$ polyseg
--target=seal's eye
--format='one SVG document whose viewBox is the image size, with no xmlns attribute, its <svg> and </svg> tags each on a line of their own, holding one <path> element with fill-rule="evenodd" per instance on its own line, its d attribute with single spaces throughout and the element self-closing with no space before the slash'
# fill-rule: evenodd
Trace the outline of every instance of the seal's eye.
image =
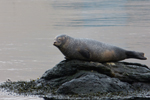
<svg viewBox="0 0 150 100">
<path fill-rule="evenodd" d="M 59 41 L 61 41 L 61 38 L 58 38 Z"/>
</svg>

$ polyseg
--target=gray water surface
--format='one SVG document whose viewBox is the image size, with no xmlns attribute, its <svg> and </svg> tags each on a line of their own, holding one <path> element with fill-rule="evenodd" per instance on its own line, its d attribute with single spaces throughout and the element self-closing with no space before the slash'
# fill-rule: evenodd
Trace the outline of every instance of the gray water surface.
<svg viewBox="0 0 150 100">
<path fill-rule="evenodd" d="M 144 52 L 146 57 L 150 58 L 150 52 L 149 54 L 150 46 L 150 0 L 0 0 L 0 83 L 4 82 L 9 79 L 13 81 L 25 80 L 36 79 L 40 77 L 46 70 L 51 68 L 59 62 L 64 59 L 64 57 L 57 48 L 53 46 L 54 37 L 59 34 L 65 34 L 69 35 L 73 37 L 86 38 L 91 38 L 103 42 L 121 47 L 125 49 L 139 51 Z M 32 100 L 36 99 L 43 100 L 42 98 L 7 95 L 7 93 L 0 92 L 0 100 L 28 100 Z M 126 60 L 124 61 L 141 63 L 150 66 L 150 61 L 149 59 L 145 61 L 137 60 Z"/>
</svg>

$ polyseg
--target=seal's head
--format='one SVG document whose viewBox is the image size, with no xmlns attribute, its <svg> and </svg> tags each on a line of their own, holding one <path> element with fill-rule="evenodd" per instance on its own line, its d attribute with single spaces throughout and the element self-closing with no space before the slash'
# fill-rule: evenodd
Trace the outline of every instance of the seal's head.
<svg viewBox="0 0 150 100">
<path fill-rule="evenodd" d="M 59 35 L 55 37 L 55 41 L 54 41 L 53 45 L 59 48 L 60 47 L 62 46 L 66 43 L 67 39 L 68 36 L 66 35 Z"/>
</svg>

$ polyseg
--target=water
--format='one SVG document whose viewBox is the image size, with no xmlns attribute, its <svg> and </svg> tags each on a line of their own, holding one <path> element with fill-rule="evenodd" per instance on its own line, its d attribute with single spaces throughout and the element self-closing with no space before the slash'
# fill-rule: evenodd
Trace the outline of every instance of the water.
<svg viewBox="0 0 150 100">
<path fill-rule="evenodd" d="M 0 0 L 0 81 L 1 83 L 9 79 L 13 81 L 23 80 L 27 80 L 39 78 L 46 70 L 51 68 L 65 58 L 63 56 L 57 48 L 52 45 L 54 37 L 59 34 L 66 34 L 75 37 L 90 38 L 114 45 L 127 49 L 131 50 L 140 51 L 144 52 L 146 57 L 150 58 L 150 52 L 149 54 L 150 46 L 150 1 L 148 0 L 85 0 L 22 0 Z M 14 100 L 19 99 L 26 100 L 32 100 L 36 99 L 43 100 L 42 98 L 7 95 L 7 93 L 2 93 L 1 91 L 0 96 L 1 100 Z M 145 61 L 137 60 L 125 60 L 125 61 L 142 63 L 150 66 L 150 61 L 149 59 Z"/>
</svg>

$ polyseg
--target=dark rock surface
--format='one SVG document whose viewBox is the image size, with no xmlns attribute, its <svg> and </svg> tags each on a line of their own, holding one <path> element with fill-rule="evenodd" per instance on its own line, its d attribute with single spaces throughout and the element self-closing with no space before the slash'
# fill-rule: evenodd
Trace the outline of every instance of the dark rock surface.
<svg viewBox="0 0 150 100">
<path fill-rule="evenodd" d="M 53 68 L 45 72 L 41 78 L 37 82 L 41 83 L 41 82 L 50 84 L 50 85 L 54 87 L 58 87 L 57 91 L 55 92 L 62 94 L 79 94 L 83 93 L 85 94 L 98 93 L 117 92 L 130 92 L 135 90 L 140 87 L 139 83 L 145 86 L 146 83 L 150 81 L 150 70 L 147 66 L 139 64 L 133 63 L 118 62 L 108 63 L 104 63 L 90 62 L 75 60 L 71 60 L 69 61 L 63 61 L 58 64 Z M 149 86 L 145 88 L 150 88 Z M 138 84 L 135 83 L 139 82 L 138 83 Z"/>
<path fill-rule="evenodd" d="M 129 91 L 133 90 L 129 84 L 122 82 L 118 79 L 114 78 L 111 78 L 106 76 L 102 74 L 100 74 L 88 73 L 88 74 L 76 79 L 74 79 L 68 82 L 66 82 L 59 87 L 57 91 L 58 93 L 65 94 L 80 94 L 85 93 L 83 94 L 97 93 L 101 93 L 114 92 Z"/>
<path fill-rule="evenodd" d="M 79 98 L 95 98 L 93 99 L 102 98 L 106 98 L 102 100 L 110 100 L 110 98 L 123 98 L 121 99 L 124 100 L 132 100 L 132 98 L 141 98 L 139 99 L 146 98 L 150 95 L 150 69 L 145 65 L 134 63 L 121 62 L 103 63 L 91 62 L 75 60 L 64 60 L 59 63 L 54 67 L 53 68 L 48 70 L 43 74 L 41 78 L 30 82 L 24 83 L 22 81 L 24 88 L 19 89 L 19 93 L 23 93 L 35 95 L 46 95 L 47 100 L 48 98 L 59 99 L 59 97 L 64 98 L 78 97 Z M 5 82 L 7 83 L 1 85 L 2 88 L 6 88 L 15 92 L 17 91 L 17 87 L 22 86 L 23 85 L 16 82 Z M 28 91 L 25 91 L 26 87 Z M 28 89 L 31 88 L 31 90 Z"/>
</svg>

